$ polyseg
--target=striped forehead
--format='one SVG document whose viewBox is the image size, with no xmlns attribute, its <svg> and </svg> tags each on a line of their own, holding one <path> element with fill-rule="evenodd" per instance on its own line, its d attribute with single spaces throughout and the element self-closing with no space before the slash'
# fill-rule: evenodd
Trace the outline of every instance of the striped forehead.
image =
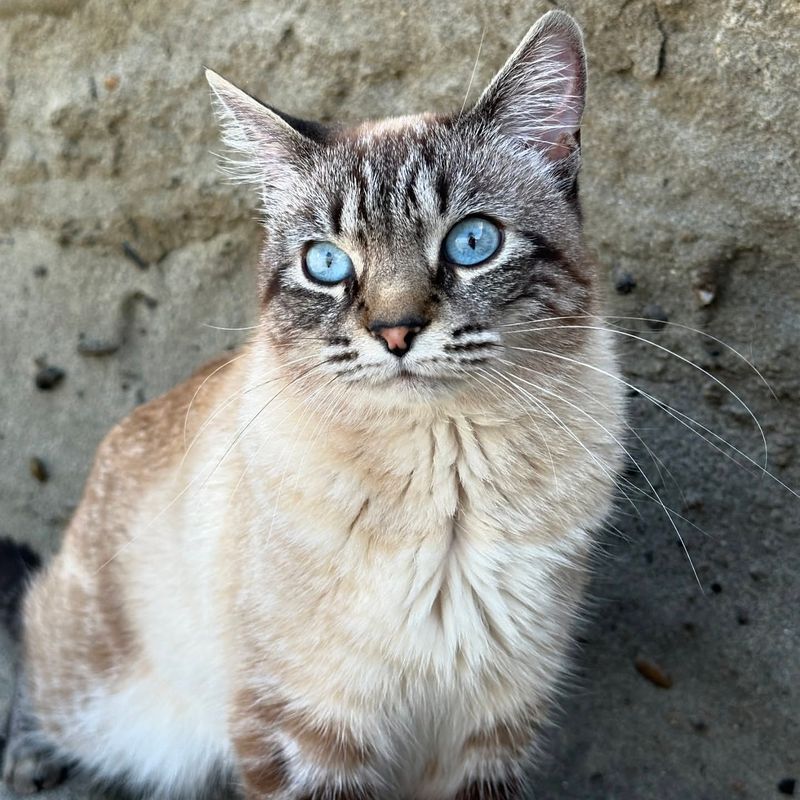
<svg viewBox="0 0 800 800">
<path fill-rule="evenodd" d="M 332 230 L 360 238 L 416 230 L 440 217 L 447 204 L 447 187 L 446 166 L 442 152 L 425 133 L 426 123 L 415 117 L 412 125 L 400 125 L 397 120 L 387 121 L 395 124 L 388 127 L 371 127 L 368 132 L 345 144 L 348 151 L 342 162 L 346 169 L 332 192 L 330 211 Z"/>
</svg>

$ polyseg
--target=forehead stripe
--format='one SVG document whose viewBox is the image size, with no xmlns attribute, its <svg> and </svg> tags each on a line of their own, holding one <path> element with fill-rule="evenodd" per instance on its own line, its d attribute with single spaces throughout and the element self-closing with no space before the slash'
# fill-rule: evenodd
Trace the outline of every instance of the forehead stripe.
<svg viewBox="0 0 800 800">
<path fill-rule="evenodd" d="M 442 214 L 446 213 L 448 207 L 449 197 L 449 183 L 444 172 L 438 172 L 436 179 L 436 191 L 439 203 L 439 212 Z"/>
<path fill-rule="evenodd" d="M 344 201 L 341 193 L 337 193 L 332 200 L 330 211 L 330 219 L 331 229 L 334 235 L 335 236 L 339 236 L 342 229 L 342 218 Z"/>
</svg>

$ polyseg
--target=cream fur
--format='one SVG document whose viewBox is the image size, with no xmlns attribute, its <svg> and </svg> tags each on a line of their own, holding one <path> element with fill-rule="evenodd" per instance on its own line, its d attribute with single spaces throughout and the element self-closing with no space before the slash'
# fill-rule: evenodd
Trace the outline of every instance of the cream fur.
<svg viewBox="0 0 800 800">
<path fill-rule="evenodd" d="M 362 405 L 321 423 L 305 396 L 282 382 L 241 394 L 275 368 L 269 349 L 255 343 L 242 360 L 219 373 L 201 389 L 205 420 L 223 406 L 184 457 L 179 446 L 159 463 L 141 462 L 144 494 L 130 508 L 130 526 L 99 559 L 111 557 L 125 601 L 139 648 L 135 659 L 92 687 L 80 711 L 44 713 L 51 728 L 69 730 L 71 751 L 106 775 L 126 767 L 134 777 L 157 780 L 164 790 L 205 780 L 206 768 L 233 760 L 231 709 L 239 680 L 265 695 L 277 692 L 316 717 L 347 724 L 357 736 L 377 747 L 398 792 L 411 789 L 436 762 L 417 797 L 437 798 L 455 790 L 470 767 L 461 750 L 469 731 L 518 714 L 525 705 L 545 708 L 563 667 L 571 622 L 580 595 L 591 530 L 607 516 L 619 452 L 619 399 L 612 381 L 594 371 L 583 378 L 586 391 L 612 406 L 582 404 L 596 423 L 567 405 L 548 404 L 574 434 L 574 439 L 532 404 L 525 408 L 472 389 L 440 408 L 398 412 L 396 408 Z M 71 530 L 49 584 L 39 583 L 29 603 L 29 620 L 38 619 L 35 607 L 63 589 L 63 565 L 88 570 L 84 541 L 91 532 Z M 606 335 L 594 331 L 583 358 L 603 369 L 614 370 Z M 140 430 L 130 427 L 112 434 L 106 447 L 131 447 Z M 294 781 L 313 781 L 315 765 L 298 760 Z M 170 408 L 170 395 L 155 404 L 165 413 L 182 415 L 183 405 Z M 229 449 L 239 430 L 254 418 L 244 435 Z M 33 682 L 49 683 L 47 675 L 35 671 Z"/>
<path fill-rule="evenodd" d="M 399 118 L 316 143 L 217 75 L 210 76 L 229 142 L 239 147 L 248 176 L 261 182 L 268 230 L 261 265 L 262 317 L 253 341 L 228 365 L 210 365 L 184 384 L 132 413 L 105 439 L 60 553 L 32 588 L 25 609 L 25 687 L 45 736 L 96 773 L 151 787 L 157 796 L 202 790 L 220 768 L 241 777 L 248 800 L 297 800 L 340 789 L 337 800 L 363 796 L 391 800 L 470 800 L 489 783 L 505 798 L 532 754 L 567 659 L 571 629 L 585 582 L 593 531 L 608 515 L 621 458 L 622 399 L 610 339 L 598 316 L 594 270 L 584 252 L 573 191 L 579 161 L 577 132 L 585 75 L 580 32 L 565 14 L 553 11 L 533 29 L 475 109 L 445 124 L 428 117 Z M 440 252 L 447 230 L 477 209 L 505 224 L 502 249 L 475 269 L 448 264 Z M 351 254 L 355 272 L 349 285 L 316 284 L 302 269 L 304 246 L 330 236 Z M 379 344 L 373 332 L 405 318 L 420 318 L 418 340 L 402 360 Z M 528 102 L 529 114 L 515 115 L 516 100 Z M 580 315 L 586 326 L 557 325 Z"/>
</svg>

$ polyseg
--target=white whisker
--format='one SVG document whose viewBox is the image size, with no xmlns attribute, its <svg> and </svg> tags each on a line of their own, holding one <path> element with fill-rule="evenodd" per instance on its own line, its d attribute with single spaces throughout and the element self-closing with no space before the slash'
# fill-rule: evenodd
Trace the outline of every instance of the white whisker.
<svg viewBox="0 0 800 800">
<path fill-rule="evenodd" d="M 201 326 L 207 328 L 220 331 L 243 331 L 256 330 L 261 326 L 257 325 L 238 327 L 234 327 L 218 326 L 213 324 L 207 323 L 201 323 Z"/>
<path fill-rule="evenodd" d="M 192 397 L 188 405 L 184 419 L 183 430 L 183 440 L 184 452 L 187 452 L 187 430 L 190 414 L 195 400 L 200 392 L 209 380 L 220 371 L 232 363 L 244 357 L 247 353 L 243 352 L 220 365 L 207 375 L 194 392 Z"/>
<path fill-rule="evenodd" d="M 527 415 L 531 420 L 535 427 L 540 438 L 544 445 L 547 452 L 551 467 L 556 491 L 559 492 L 558 472 L 555 465 L 555 461 L 548 441 L 541 428 L 529 410 L 524 408 L 521 402 L 511 393 L 495 381 L 492 380 L 486 369 L 479 367 L 478 371 L 485 376 L 489 380 L 491 384 L 504 391 L 505 394 L 513 399 Z"/>
<path fill-rule="evenodd" d="M 570 315 L 543 317 L 533 317 L 529 320 L 507 323 L 500 325 L 501 328 L 508 328 L 536 323 L 536 327 L 515 332 L 530 332 L 549 329 L 540 327 L 539 323 L 552 322 L 567 320 L 594 320 L 598 322 L 605 321 L 604 329 L 612 331 L 620 326 L 613 320 L 620 320 L 644 322 L 656 322 L 660 325 L 667 326 L 694 333 L 712 341 L 730 351 L 750 369 L 751 369 L 776 400 L 777 396 L 766 378 L 753 362 L 737 349 L 723 340 L 703 330 L 681 323 L 665 320 L 655 320 L 651 318 L 645 317 L 614 315 L 606 315 L 602 319 L 596 315 L 584 315 L 575 314 Z M 555 329 L 567 326 L 554 326 Z M 607 327 L 610 325 L 616 326 L 613 328 Z"/>
<path fill-rule="evenodd" d="M 184 443 L 185 451 L 177 469 L 182 468 L 190 451 L 203 433 L 223 410 L 229 406 L 234 400 L 279 379 L 280 376 L 257 383 L 252 386 L 237 390 L 227 397 L 201 425 L 187 448 L 185 443 L 186 437 L 186 425 L 191 407 L 199 391 L 206 382 L 205 380 L 195 393 L 189 405 L 184 423 Z M 286 362 L 271 369 L 265 374 L 270 375 L 288 366 L 299 363 L 303 363 L 319 356 L 312 354 Z"/>
<path fill-rule="evenodd" d="M 630 383 L 624 379 L 594 365 L 549 351 L 534 348 L 512 347 L 511 349 L 528 351 L 565 361 L 603 374 L 636 392 L 670 415 L 710 445 L 721 452 L 739 466 L 742 466 L 731 456 L 699 433 L 680 417 L 691 418 L 663 401 L 659 400 L 640 388 Z M 763 475 L 770 478 L 800 500 L 800 494 L 764 468 L 751 457 L 720 436 L 693 419 L 693 423 L 718 439 L 751 464 Z M 524 365 L 515 365 L 527 369 Z"/>
<path fill-rule="evenodd" d="M 114 560 L 137 540 L 142 533 L 148 530 L 182 497 L 202 478 L 199 488 L 204 487 L 228 455 L 244 434 L 269 405 L 281 394 L 302 378 L 325 362 L 321 362 L 307 369 L 290 381 L 268 400 L 240 430 L 235 434 L 234 438 L 226 448 L 223 454 L 210 471 L 208 475 L 204 476 L 201 471 L 190 481 L 154 516 L 147 522 L 137 535 L 132 537 L 114 552 L 108 559 L 98 566 L 96 573 L 100 571 Z M 246 391 L 251 391 L 257 387 L 251 387 Z M 263 385 L 271 381 L 265 381 Z"/>
<path fill-rule="evenodd" d="M 663 510 L 678 538 L 686 556 L 699 587 L 704 592 L 703 587 L 690 555 L 684 539 L 679 530 L 670 511 L 661 499 L 657 491 L 647 475 L 625 446 L 620 441 L 608 428 L 598 421 L 590 414 L 575 404 L 558 394 L 539 385 L 531 383 L 520 377 L 521 381 L 530 385 L 538 391 L 542 391 L 566 404 L 589 419 L 608 435 L 634 465 L 642 476 Z M 513 361 L 507 363 L 513 366 Z"/>
<path fill-rule="evenodd" d="M 470 91 L 473 84 L 479 61 L 484 41 L 486 30 L 486 26 L 485 23 L 482 28 L 481 36 L 477 53 L 470 77 L 462 106 L 459 112 L 458 118 L 459 120 L 462 116 L 468 100 Z"/>
<path fill-rule="evenodd" d="M 552 328 L 544 328 L 532 329 L 528 332 L 536 332 L 542 330 L 577 329 L 601 330 L 628 337 L 656 348 L 670 355 L 691 366 L 721 387 L 729 394 L 743 407 L 754 423 L 761 437 L 764 451 L 764 464 L 762 468 L 766 473 L 768 461 L 768 447 L 766 437 L 762 427 L 754 413 L 741 397 L 724 382 L 699 365 L 669 348 L 627 331 L 607 328 L 599 326 L 571 325 L 565 325 Z"/>
<path fill-rule="evenodd" d="M 528 391 L 516 385 L 510 377 L 497 370 L 492 370 L 513 387 L 516 391 L 521 393 L 545 413 L 575 441 L 589 456 L 605 475 L 615 482 L 619 480 L 626 480 L 623 476 L 612 473 L 606 465 L 596 456 L 564 421 L 548 405 Z M 638 513 L 634 503 L 625 495 L 627 499 Z M 638 487 L 631 485 L 635 490 L 640 491 Z M 501 360 L 509 365 L 511 362 Z"/>
</svg>

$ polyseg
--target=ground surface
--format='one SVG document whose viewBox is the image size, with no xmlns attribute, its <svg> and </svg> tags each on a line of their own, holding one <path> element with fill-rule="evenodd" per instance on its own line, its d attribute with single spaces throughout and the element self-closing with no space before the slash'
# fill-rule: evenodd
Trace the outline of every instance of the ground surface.
<svg viewBox="0 0 800 800">
<path fill-rule="evenodd" d="M 239 334 L 203 326 L 246 326 L 253 306 L 252 271 L 259 237 L 248 192 L 225 185 L 214 166 L 216 134 L 200 67 L 204 62 L 271 102 L 299 116 L 348 119 L 460 106 L 484 31 L 472 92 L 473 99 L 536 17 L 556 2 L 289 2 L 193 0 L 0 0 L 0 364 L 0 534 L 25 539 L 43 555 L 52 552 L 79 495 L 92 453 L 103 432 L 137 403 L 167 389 L 208 357 L 234 344 Z M 653 331 L 641 320 L 626 321 L 635 334 L 689 358 L 744 397 L 763 427 L 770 447 L 769 470 L 788 486 L 800 487 L 800 265 L 800 218 L 798 58 L 800 54 L 800 7 L 795 0 L 562 0 L 585 27 L 590 57 L 590 101 L 584 134 L 583 192 L 589 241 L 596 250 L 613 312 L 630 317 L 659 316 L 721 338 L 750 358 L 773 386 L 774 399 L 749 367 L 718 342 L 678 326 Z M 605 534 L 591 591 L 593 601 L 576 656 L 576 679 L 565 695 L 561 722 L 535 786 L 539 800 L 765 800 L 782 797 L 779 782 L 800 777 L 800 500 L 758 472 L 737 466 L 641 395 L 631 396 L 632 425 L 670 470 L 657 466 L 632 435 L 631 451 L 676 517 L 699 580 L 663 511 L 640 493 L 649 487 L 633 467 L 614 527 Z M 657 347 L 619 335 L 627 378 L 759 459 L 761 440 L 745 409 L 709 377 Z M 10 648 L 0 644 L 0 699 L 7 697 Z M 645 672 L 663 671 L 672 685 L 662 689 L 636 671 L 636 659 Z M 52 797 L 86 798 L 86 789 L 77 785 Z"/>
</svg>

